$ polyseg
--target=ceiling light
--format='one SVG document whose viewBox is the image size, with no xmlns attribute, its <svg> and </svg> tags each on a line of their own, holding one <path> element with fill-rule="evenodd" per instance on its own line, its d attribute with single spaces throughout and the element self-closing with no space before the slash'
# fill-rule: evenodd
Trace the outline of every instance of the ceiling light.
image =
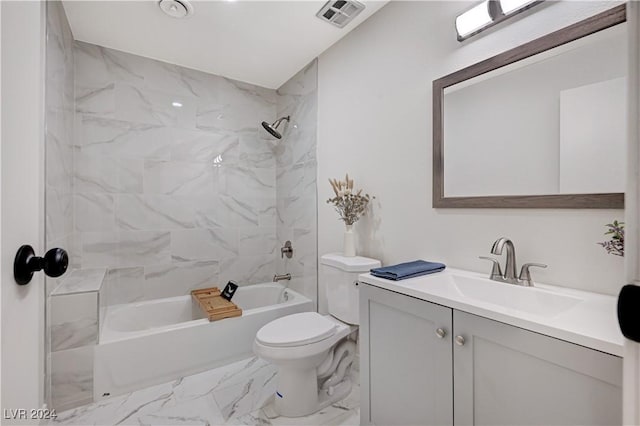
<svg viewBox="0 0 640 426">
<path fill-rule="evenodd" d="M 172 101 L 172 106 L 178 108 L 182 107 L 184 105 L 181 102 L 175 101 L 173 103 Z"/>
</svg>

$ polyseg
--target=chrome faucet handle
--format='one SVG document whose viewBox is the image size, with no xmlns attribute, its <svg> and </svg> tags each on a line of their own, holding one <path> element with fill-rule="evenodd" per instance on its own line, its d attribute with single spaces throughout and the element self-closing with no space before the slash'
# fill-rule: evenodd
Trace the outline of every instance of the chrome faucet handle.
<svg viewBox="0 0 640 426">
<path fill-rule="evenodd" d="M 530 267 L 534 267 L 547 268 L 547 264 L 533 263 L 527 263 L 522 266 L 520 273 L 519 278 L 523 286 L 534 286 L 533 281 L 531 277 L 530 271 Z"/>
<path fill-rule="evenodd" d="M 494 258 L 485 256 L 479 256 L 479 259 L 488 260 L 493 262 L 492 268 L 490 276 L 490 279 L 494 280 L 497 279 L 502 280 L 503 276 L 500 265 L 498 260 Z"/>
<path fill-rule="evenodd" d="M 291 259 L 293 255 L 293 249 L 291 241 L 287 240 L 284 245 L 281 249 L 281 258 L 284 258 L 285 255 L 288 259 Z"/>
</svg>

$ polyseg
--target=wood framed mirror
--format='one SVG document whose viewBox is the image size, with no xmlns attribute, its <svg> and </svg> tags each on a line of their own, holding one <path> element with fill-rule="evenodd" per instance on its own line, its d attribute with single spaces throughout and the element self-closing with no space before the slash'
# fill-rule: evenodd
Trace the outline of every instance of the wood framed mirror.
<svg viewBox="0 0 640 426">
<path fill-rule="evenodd" d="M 621 5 L 433 81 L 433 208 L 624 208 L 624 195 L 626 151 L 626 5 Z"/>
</svg>

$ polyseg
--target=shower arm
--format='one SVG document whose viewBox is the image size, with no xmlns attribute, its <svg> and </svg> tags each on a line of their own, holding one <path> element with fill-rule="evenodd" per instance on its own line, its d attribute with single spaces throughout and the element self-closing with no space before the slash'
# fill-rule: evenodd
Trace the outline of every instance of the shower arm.
<svg viewBox="0 0 640 426">
<path fill-rule="evenodd" d="M 272 126 L 276 128 L 279 127 L 279 126 L 283 120 L 286 120 L 288 123 L 290 120 L 290 116 L 283 116 L 275 121 L 272 125 Z"/>
</svg>

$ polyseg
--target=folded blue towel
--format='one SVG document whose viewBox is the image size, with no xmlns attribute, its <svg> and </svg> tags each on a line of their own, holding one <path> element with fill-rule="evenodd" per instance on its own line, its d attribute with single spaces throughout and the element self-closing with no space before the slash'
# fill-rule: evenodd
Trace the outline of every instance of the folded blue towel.
<svg viewBox="0 0 640 426">
<path fill-rule="evenodd" d="M 435 262 L 429 262 L 421 260 L 420 260 L 384 267 L 371 269 L 370 271 L 373 276 L 393 280 L 399 280 L 416 277 L 443 271 L 446 267 L 444 264 Z"/>
</svg>

